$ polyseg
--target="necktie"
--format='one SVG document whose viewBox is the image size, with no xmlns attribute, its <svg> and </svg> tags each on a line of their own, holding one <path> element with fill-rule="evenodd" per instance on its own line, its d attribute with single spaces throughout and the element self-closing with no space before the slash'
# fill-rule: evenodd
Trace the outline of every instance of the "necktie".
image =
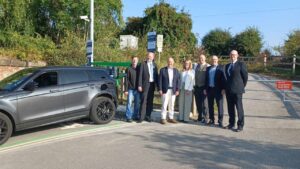
<svg viewBox="0 0 300 169">
<path fill-rule="evenodd" d="M 228 73 L 230 77 L 233 71 L 234 63 L 231 63 L 229 67 L 228 72 Z"/>
</svg>

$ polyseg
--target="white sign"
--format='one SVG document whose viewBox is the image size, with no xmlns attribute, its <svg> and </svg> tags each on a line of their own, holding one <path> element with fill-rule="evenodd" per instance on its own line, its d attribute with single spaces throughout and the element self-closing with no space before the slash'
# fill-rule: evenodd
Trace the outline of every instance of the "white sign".
<svg viewBox="0 0 300 169">
<path fill-rule="evenodd" d="M 163 44 L 163 35 L 157 35 L 157 50 L 158 52 L 162 52 Z"/>
</svg>

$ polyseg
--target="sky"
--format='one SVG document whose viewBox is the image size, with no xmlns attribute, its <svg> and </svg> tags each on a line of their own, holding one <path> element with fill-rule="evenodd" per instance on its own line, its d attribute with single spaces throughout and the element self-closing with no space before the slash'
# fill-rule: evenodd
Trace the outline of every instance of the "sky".
<svg viewBox="0 0 300 169">
<path fill-rule="evenodd" d="M 193 26 L 192 30 L 197 36 L 199 43 L 201 43 L 201 39 L 210 31 L 216 28 L 219 28 L 227 30 L 232 33 L 233 36 L 245 30 L 247 27 L 252 26 L 258 28 L 262 35 L 264 47 L 270 49 L 274 46 L 283 45 L 288 36 L 286 36 L 294 30 L 300 29 L 300 0 L 164 0 L 179 10 L 183 9 L 190 14 L 193 22 Z M 160 2 L 157 0 L 122 0 L 123 4 L 123 15 L 126 22 L 126 17 L 143 17 L 145 9 L 154 5 L 154 4 Z"/>
</svg>

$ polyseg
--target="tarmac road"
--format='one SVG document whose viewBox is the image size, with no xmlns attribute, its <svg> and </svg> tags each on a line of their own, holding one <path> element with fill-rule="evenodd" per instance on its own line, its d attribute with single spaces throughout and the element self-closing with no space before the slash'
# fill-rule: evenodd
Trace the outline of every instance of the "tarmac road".
<svg viewBox="0 0 300 169">
<path fill-rule="evenodd" d="M 281 93 L 273 92 L 274 84 L 249 81 L 247 88 L 247 92 L 244 96 L 245 120 L 244 132 L 238 133 L 213 126 L 205 126 L 193 122 L 189 124 L 172 124 L 162 125 L 158 123 L 127 123 L 116 120 L 107 125 L 99 126 L 82 122 L 63 126 L 59 125 L 27 131 L 14 136 L 4 145 L 0 147 L 0 169 L 7 169 L 49 169 L 64 169 L 99 168 L 104 169 L 145 168 L 150 169 L 205 168 L 300 168 L 300 102 L 283 102 Z M 288 95 L 295 101 L 300 100 L 296 92 Z M 250 80 L 269 78 L 251 74 Z M 152 114 L 154 119 L 159 120 L 159 113 Z M 225 123 L 229 117 L 225 116 Z"/>
</svg>

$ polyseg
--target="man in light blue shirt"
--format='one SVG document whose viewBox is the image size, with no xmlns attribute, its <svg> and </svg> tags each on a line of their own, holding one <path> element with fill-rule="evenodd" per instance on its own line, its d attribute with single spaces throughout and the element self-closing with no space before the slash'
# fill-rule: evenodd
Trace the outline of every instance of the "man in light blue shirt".
<svg viewBox="0 0 300 169">
<path fill-rule="evenodd" d="M 223 127 L 223 96 L 225 93 L 225 77 L 224 70 L 222 65 L 218 65 L 218 57 L 213 55 L 212 60 L 212 66 L 208 67 L 207 69 L 206 80 L 206 88 L 205 92 L 207 93 L 208 98 L 209 118 L 210 120 L 208 124 L 210 125 L 214 125 L 215 124 L 214 111 L 214 101 L 216 101 L 218 109 L 218 123 L 219 127 Z"/>
</svg>

